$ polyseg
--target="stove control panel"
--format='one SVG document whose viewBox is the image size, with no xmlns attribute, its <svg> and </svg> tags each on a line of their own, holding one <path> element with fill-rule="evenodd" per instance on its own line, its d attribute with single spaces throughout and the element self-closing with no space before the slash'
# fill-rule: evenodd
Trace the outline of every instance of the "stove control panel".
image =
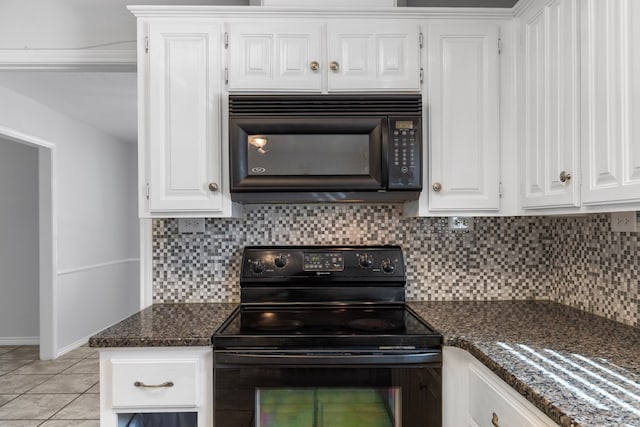
<svg viewBox="0 0 640 427">
<path fill-rule="evenodd" d="M 302 278 L 315 280 L 326 279 L 347 282 L 385 280 L 405 280 L 405 271 L 402 250 L 399 246 L 364 246 L 350 247 L 316 246 L 305 247 L 297 246 L 279 246 L 277 247 L 248 247 L 244 249 L 241 274 L 241 280 L 262 281 L 286 281 L 290 280 L 294 281 Z"/>
<path fill-rule="evenodd" d="M 303 266 L 303 271 L 327 271 L 332 272 L 344 270 L 344 260 L 342 252 L 304 252 L 303 255 L 304 259 Z"/>
</svg>

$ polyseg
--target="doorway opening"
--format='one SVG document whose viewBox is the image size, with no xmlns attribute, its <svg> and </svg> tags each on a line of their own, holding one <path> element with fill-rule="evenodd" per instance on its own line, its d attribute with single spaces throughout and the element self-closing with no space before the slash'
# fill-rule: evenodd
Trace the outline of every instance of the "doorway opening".
<svg viewBox="0 0 640 427">
<path fill-rule="evenodd" d="M 8 128 L 0 127 L 0 139 L 12 144 L 22 144 L 37 149 L 37 203 L 38 213 L 37 217 L 38 229 L 37 241 L 38 247 L 37 251 L 38 259 L 37 264 L 31 267 L 38 270 L 37 275 L 38 334 L 38 342 L 27 342 L 15 344 L 40 344 L 40 359 L 54 359 L 56 355 L 57 341 L 56 337 L 55 296 L 55 222 L 56 213 L 53 194 L 55 187 L 54 177 L 55 165 L 55 144 Z M 24 341 L 36 340 L 32 337 Z M 17 244 L 17 240 L 8 244 Z M 25 265 L 29 264 L 25 260 Z"/>
</svg>

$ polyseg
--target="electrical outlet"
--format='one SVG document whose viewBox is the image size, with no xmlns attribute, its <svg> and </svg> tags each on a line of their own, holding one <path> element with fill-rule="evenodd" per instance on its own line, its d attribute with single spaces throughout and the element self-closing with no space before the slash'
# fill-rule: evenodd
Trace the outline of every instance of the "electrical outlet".
<svg viewBox="0 0 640 427">
<path fill-rule="evenodd" d="M 637 232 L 637 219 L 636 212 L 612 212 L 611 215 L 611 230 L 618 232 Z"/>
<path fill-rule="evenodd" d="M 448 229 L 454 231 L 466 231 L 473 230 L 474 218 L 472 217 L 465 217 L 455 216 L 453 217 L 449 217 Z"/>
<path fill-rule="evenodd" d="M 204 233 L 205 229 L 205 218 L 179 218 L 179 233 Z"/>
</svg>

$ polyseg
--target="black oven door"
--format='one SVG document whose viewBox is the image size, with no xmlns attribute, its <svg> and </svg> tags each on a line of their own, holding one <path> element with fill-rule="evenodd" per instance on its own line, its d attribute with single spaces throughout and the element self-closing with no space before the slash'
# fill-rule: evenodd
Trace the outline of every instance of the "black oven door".
<svg viewBox="0 0 640 427">
<path fill-rule="evenodd" d="M 231 182 L 231 192 L 290 191 L 367 191 L 383 190 L 386 186 L 386 169 L 382 166 L 388 160 L 383 158 L 387 141 L 387 119 L 383 117 L 328 117 L 324 116 L 288 117 L 251 117 L 231 118 L 229 127 Z"/>
<path fill-rule="evenodd" d="M 407 358 L 406 363 L 398 363 L 403 357 L 367 356 L 362 357 L 350 354 L 288 355 L 281 357 L 270 355 L 241 355 L 223 352 L 214 352 L 214 426 L 219 427 L 441 427 L 441 355 L 437 353 Z"/>
</svg>

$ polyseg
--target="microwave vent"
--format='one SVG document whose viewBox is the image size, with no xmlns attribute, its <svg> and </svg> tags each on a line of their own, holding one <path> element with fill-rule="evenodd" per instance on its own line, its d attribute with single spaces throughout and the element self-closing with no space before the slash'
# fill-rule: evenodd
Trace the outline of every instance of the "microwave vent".
<svg viewBox="0 0 640 427">
<path fill-rule="evenodd" d="M 288 115 L 305 114 L 330 115 L 335 114 L 342 115 L 346 113 L 358 115 L 379 114 L 421 115 L 422 107 L 422 99 L 420 94 L 400 95 L 396 94 L 366 95 L 229 95 L 229 114 L 234 115 L 242 115 L 246 114 L 257 115 Z"/>
</svg>

